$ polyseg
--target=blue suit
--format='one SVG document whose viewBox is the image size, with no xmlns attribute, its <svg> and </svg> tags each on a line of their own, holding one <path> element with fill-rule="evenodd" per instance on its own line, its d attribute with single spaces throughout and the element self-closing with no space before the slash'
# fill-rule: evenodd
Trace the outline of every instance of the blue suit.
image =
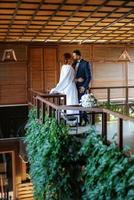
<svg viewBox="0 0 134 200">
<path fill-rule="evenodd" d="M 90 64 L 86 61 L 82 59 L 81 59 L 77 69 L 76 76 L 75 78 L 78 79 L 78 78 L 82 78 L 83 80 L 83 82 L 77 82 L 76 84 L 78 91 L 78 93 L 79 101 L 81 97 L 84 93 L 85 95 L 85 93 L 89 86 L 89 84 L 91 80 L 91 75 Z M 85 92 L 83 93 L 79 93 L 80 87 L 84 87 L 85 88 Z"/>
<path fill-rule="evenodd" d="M 75 63 L 76 73 L 76 77 L 75 77 L 76 79 L 81 78 L 83 79 L 83 82 L 76 82 L 76 84 L 78 92 L 78 98 L 79 102 L 80 102 L 81 97 L 85 94 L 87 89 L 89 88 L 89 84 L 91 80 L 91 72 L 90 67 L 91 67 L 89 63 L 86 61 L 82 59 L 81 59 L 79 63 L 79 65 L 78 63 L 76 64 Z M 86 112 L 80 112 L 80 120 L 82 123 L 82 118 L 85 122 L 85 123 L 89 122 Z M 82 93 L 80 93 L 80 87 L 84 87 L 85 89 L 86 90 Z M 77 64 L 78 64 L 78 67 L 77 65 Z"/>
</svg>

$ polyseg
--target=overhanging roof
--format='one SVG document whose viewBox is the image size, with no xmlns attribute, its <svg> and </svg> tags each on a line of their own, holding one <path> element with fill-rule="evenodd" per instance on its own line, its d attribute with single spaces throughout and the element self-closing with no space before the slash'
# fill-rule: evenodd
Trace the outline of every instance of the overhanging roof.
<svg viewBox="0 0 134 200">
<path fill-rule="evenodd" d="M 33 41 L 56 42 L 68 42 L 91 43 L 134 43 L 134 1 L 124 0 L 4 0 L 0 2 L 0 41 Z"/>
</svg>

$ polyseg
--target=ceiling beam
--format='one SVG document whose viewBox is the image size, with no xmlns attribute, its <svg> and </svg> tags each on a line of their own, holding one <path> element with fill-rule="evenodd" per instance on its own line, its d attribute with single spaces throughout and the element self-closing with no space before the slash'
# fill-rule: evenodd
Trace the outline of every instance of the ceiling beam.
<svg viewBox="0 0 134 200">
<path fill-rule="evenodd" d="M 88 40 L 93 36 L 98 35 L 96 34 L 100 33 L 110 27 L 116 23 L 117 23 L 121 20 L 125 18 L 127 16 L 134 12 L 134 9 L 132 9 L 132 10 L 124 15 L 113 22 L 109 24 L 109 25 L 104 27 L 96 32 L 97 33 L 90 35 L 92 36 L 86 37 L 88 38 L 84 40 Z M 88 28 L 88 30 L 89 30 L 89 29 Z"/>
<path fill-rule="evenodd" d="M 59 40 L 65 39 L 63 38 L 66 37 L 68 34 L 73 33 L 71 32 L 84 22 L 90 17 L 91 17 L 92 13 L 89 14 L 89 15 L 80 22 L 75 26 L 74 25 L 74 29 L 69 31 L 69 33 L 68 33 L 63 37 Z M 98 12 L 98 10 L 101 9 L 99 8 L 104 6 L 111 0 L 105 0 L 103 4 L 95 9 L 93 13 Z M 60 26 L 58 30 L 59 30 L 61 26 Z"/>
<path fill-rule="evenodd" d="M 14 11 L 13 15 L 8 26 L 7 33 L 4 39 L 6 42 L 6 40 L 8 36 L 12 25 L 14 21 L 19 8 L 22 2 L 21 0 L 18 0 L 16 6 L 15 10 Z"/>
<path fill-rule="evenodd" d="M 94 26 L 92 26 L 86 30 L 85 30 L 81 33 L 74 39 L 78 40 L 76 39 L 81 36 L 83 34 L 88 30 L 89 30 L 93 27 L 95 27 L 99 22 L 100 24 L 100 22 L 102 19 L 98 20 L 100 21 L 94 22 L 96 23 L 92 25 Z M 108 18 L 112 13 L 117 12 L 115 11 L 119 8 L 115 8 L 112 12 L 111 14 L 111 12 L 109 13 L 104 17 L 103 18 L 103 20 Z M 76 28 L 82 24 L 84 22 L 80 22 L 77 26 L 74 27 Z M 126 5 L 129 1 L 125 2 L 124 1 L 123 5 Z M 93 14 L 92 13 L 88 16 L 91 17 L 92 17 Z M 110 1 L 104 3 L 106 4 L 107 6 L 107 3 Z M 85 23 L 86 20 L 87 19 L 83 20 Z M 70 31 L 68 34 L 69 34 L 72 32 Z M 108 27 L 107 25 L 106 27 Z M 103 4 L 103 6 L 104 6 L 104 5 Z M 121 6 L 120 5 L 120 7 L 121 7 Z M 99 8 L 98 7 L 98 9 L 99 9 Z M 112 24 L 112 23 L 111 22 L 111 24 Z M 94 34 L 93 33 L 93 35 L 94 35 Z"/>
</svg>

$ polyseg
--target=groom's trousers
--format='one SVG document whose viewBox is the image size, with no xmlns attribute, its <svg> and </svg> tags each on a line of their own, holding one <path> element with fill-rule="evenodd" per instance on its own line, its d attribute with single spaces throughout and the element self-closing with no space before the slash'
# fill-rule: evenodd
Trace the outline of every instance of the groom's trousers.
<svg viewBox="0 0 134 200">
<path fill-rule="evenodd" d="M 86 112 L 84 111 L 85 112 L 80 111 L 80 122 L 81 124 L 84 119 L 85 124 L 89 122 L 89 120 Z M 80 104 L 81 97 L 85 94 L 86 94 L 86 92 L 82 93 L 79 92 L 79 89 L 78 92 L 78 99 Z"/>
</svg>

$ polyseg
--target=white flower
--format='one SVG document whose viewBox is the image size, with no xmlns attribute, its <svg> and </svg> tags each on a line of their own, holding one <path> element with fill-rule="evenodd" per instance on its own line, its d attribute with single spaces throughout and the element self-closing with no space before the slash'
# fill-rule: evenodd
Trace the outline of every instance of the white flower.
<svg viewBox="0 0 134 200">
<path fill-rule="evenodd" d="M 82 102 L 80 104 L 84 107 L 92 107 L 97 105 L 97 101 L 93 94 L 91 93 L 89 94 L 84 94 L 81 98 L 80 102 Z"/>
</svg>

